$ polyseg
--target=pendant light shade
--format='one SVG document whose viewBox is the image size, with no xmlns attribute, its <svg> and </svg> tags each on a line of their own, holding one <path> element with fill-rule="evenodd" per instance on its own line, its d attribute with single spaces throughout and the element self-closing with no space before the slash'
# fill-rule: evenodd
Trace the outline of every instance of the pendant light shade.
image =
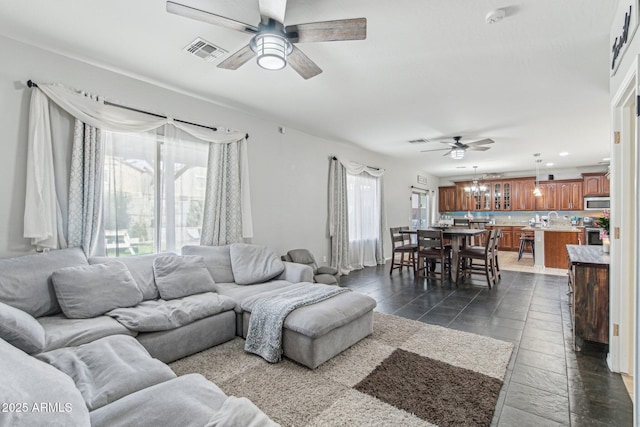
<svg viewBox="0 0 640 427">
<path fill-rule="evenodd" d="M 290 42 L 283 36 L 277 33 L 263 33 L 255 36 L 252 40 L 250 44 L 251 49 L 257 54 L 257 63 L 261 68 L 269 70 L 279 70 L 284 68 L 287 63 L 286 57 L 290 54 L 293 48 Z"/>
<path fill-rule="evenodd" d="M 464 158 L 465 152 L 465 150 L 463 149 L 454 149 L 452 150 L 451 151 L 451 158 L 456 160 L 460 160 Z"/>
</svg>

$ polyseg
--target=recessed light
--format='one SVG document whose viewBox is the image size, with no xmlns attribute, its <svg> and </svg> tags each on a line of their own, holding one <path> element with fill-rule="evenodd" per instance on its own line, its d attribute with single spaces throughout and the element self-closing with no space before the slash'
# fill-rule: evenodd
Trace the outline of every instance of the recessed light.
<svg viewBox="0 0 640 427">
<path fill-rule="evenodd" d="M 605 157 L 601 159 L 604 161 L 610 161 L 610 157 Z"/>
<path fill-rule="evenodd" d="M 566 152 L 560 152 L 559 155 L 565 157 L 563 156 L 568 156 L 569 154 L 569 153 L 565 151 Z"/>
<path fill-rule="evenodd" d="M 545 164 L 547 165 L 545 166 L 550 167 L 554 165 L 555 164 L 551 162 Z"/>
</svg>

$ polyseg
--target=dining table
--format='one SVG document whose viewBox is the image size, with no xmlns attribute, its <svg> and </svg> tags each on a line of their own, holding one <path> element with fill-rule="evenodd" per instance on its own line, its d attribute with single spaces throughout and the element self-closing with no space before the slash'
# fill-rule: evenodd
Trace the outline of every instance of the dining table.
<svg viewBox="0 0 640 427">
<path fill-rule="evenodd" d="M 452 248 L 451 270 L 452 280 L 457 283 L 457 274 L 459 266 L 459 252 L 461 247 L 465 247 L 468 238 L 478 236 L 486 233 L 490 230 L 484 229 L 475 229 L 456 227 L 430 227 L 429 230 L 441 230 L 444 238 L 451 238 Z M 401 234 L 417 235 L 418 229 L 405 229 L 400 231 Z"/>
</svg>

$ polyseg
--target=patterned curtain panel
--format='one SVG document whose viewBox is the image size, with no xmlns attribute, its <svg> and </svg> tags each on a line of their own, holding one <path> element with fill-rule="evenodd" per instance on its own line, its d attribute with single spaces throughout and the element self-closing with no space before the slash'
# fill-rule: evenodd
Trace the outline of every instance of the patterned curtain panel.
<svg viewBox="0 0 640 427">
<path fill-rule="evenodd" d="M 352 269 L 350 264 L 349 247 L 349 226 L 347 196 L 347 172 L 345 167 L 336 159 L 331 159 L 330 164 L 329 189 L 329 230 L 331 241 L 331 266 L 338 268 L 341 274 L 348 274 Z"/>
<path fill-rule="evenodd" d="M 68 230 L 68 246 L 73 247 L 81 247 L 87 256 L 96 255 L 104 255 L 104 248 L 102 232 L 103 193 L 104 183 L 103 177 L 104 169 L 104 153 L 102 131 L 76 119 L 75 125 L 69 181 Z"/>
<path fill-rule="evenodd" d="M 219 246 L 243 241 L 242 183 L 241 176 L 241 159 L 240 152 L 242 140 L 235 143 L 219 144 L 210 144 L 209 150 L 207 183 L 201 240 L 201 245 Z"/>
</svg>

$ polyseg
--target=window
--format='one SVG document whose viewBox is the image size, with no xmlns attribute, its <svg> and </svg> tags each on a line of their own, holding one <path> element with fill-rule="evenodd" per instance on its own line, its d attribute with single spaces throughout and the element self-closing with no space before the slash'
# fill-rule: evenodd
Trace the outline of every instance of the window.
<svg viewBox="0 0 640 427">
<path fill-rule="evenodd" d="M 105 132 L 104 209 L 104 233 L 107 256 L 121 256 L 145 254 L 163 251 L 175 251 L 188 244 L 199 244 L 205 196 L 208 152 L 209 145 L 201 142 L 178 130 L 166 127 L 157 131 L 135 134 Z"/>
</svg>

